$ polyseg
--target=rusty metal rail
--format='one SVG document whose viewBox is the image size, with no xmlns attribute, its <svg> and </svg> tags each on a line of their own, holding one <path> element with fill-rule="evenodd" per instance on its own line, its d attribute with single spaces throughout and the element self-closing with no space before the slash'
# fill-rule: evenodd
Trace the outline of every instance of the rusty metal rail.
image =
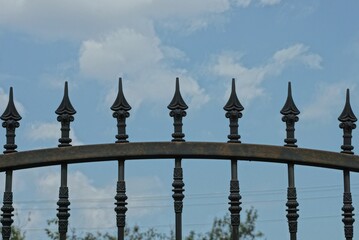
<svg viewBox="0 0 359 240">
<path fill-rule="evenodd" d="M 3 155 L 0 155 L 0 171 L 15 170 L 36 167 L 40 167 L 63 164 L 79 163 L 103 161 L 109 161 L 121 159 L 128 161 L 138 159 L 161 159 L 172 160 L 179 157 L 184 159 L 209 160 L 214 159 L 229 160 L 233 159 L 242 160 L 281 163 L 287 163 L 336 169 L 343 170 L 349 169 L 353 172 L 359 172 L 359 156 L 325 151 L 299 148 L 290 148 L 277 146 L 250 144 L 240 144 L 207 142 L 135 142 L 123 144 L 100 144 L 92 145 L 74 146 L 67 148 L 55 148 L 27 151 Z"/>
<path fill-rule="evenodd" d="M 291 86 L 289 82 L 287 99 L 281 111 L 283 116 L 282 120 L 286 125 L 285 146 L 275 146 L 241 143 L 238 131 L 238 121 L 244 109 L 236 95 L 234 78 L 232 82 L 232 90 L 228 102 L 224 105 L 225 115 L 229 120 L 230 134 L 226 143 L 212 142 L 184 142 L 185 135 L 182 131 L 182 120 L 186 115 L 187 106 L 180 93 L 179 82 L 177 77 L 174 97 L 168 106 L 173 122 L 174 130 L 172 142 L 137 142 L 131 143 L 127 142 L 126 125 L 126 119 L 130 116 L 129 112 L 131 108 L 124 96 L 122 88 L 122 80 L 119 81 L 119 89 L 117 97 L 111 108 L 114 112 L 113 116 L 117 121 L 118 130 L 115 143 L 77 146 L 71 146 L 70 125 L 76 112 L 69 99 L 67 82 L 65 85 L 64 96 L 60 105 L 55 112 L 58 116 L 57 120 L 61 123 L 61 134 L 58 147 L 54 148 L 17 152 L 15 141 L 15 130 L 20 126 L 19 122 L 21 118 L 14 105 L 12 88 L 10 88 L 9 103 L 0 119 L 4 121 L 2 125 L 6 130 L 6 141 L 4 154 L 0 155 L 0 172 L 6 172 L 5 188 L 1 218 L 2 228 L 2 239 L 7 240 L 11 239 L 11 229 L 14 208 L 13 204 L 12 179 L 13 171 L 21 169 L 42 167 L 54 165 L 61 165 L 61 184 L 59 188 L 59 197 L 57 210 L 59 239 L 65 240 L 68 229 L 68 224 L 70 213 L 69 189 L 67 186 L 68 164 L 104 161 L 118 161 L 118 176 L 115 200 L 115 208 L 118 232 L 117 236 L 119 240 L 124 240 L 125 236 L 124 230 L 126 222 L 127 202 L 125 174 L 125 162 L 139 159 L 144 160 L 159 159 L 174 160 L 173 179 L 173 194 L 175 218 L 175 240 L 182 240 L 182 214 L 184 194 L 182 159 L 206 160 L 215 159 L 225 161 L 230 161 L 231 175 L 229 197 L 229 210 L 231 214 L 232 240 L 238 240 L 242 197 L 240 193 L 237 166 L 237 161 L 256 161 L 288 164 L 288 183 L 286 208 L 290 240 L 297 240 L 299 211 L 295 183 L 295 165 L 302 165 L 335 169 L 342 171 L 344 188 L 342 209 L 343 213 L 344 235 L 346 240 L 353 240 L 354 210 L 350 188 L 350 172 L 359 172 L 359 156 L 354 154 L 351 142 L 352 130 L 356 128 L 356 118 L 350 105 L 348 89 L 344 109 L 338 119 L 342 123 L 338 126 L 343 129 L 343 144 L 340 153 L 310 149 L 298 148 L 296 144 L 295 134 L 295 123 L 299 120 L 298 116 L 300 112 L 293 101 Z"/>
</svg>

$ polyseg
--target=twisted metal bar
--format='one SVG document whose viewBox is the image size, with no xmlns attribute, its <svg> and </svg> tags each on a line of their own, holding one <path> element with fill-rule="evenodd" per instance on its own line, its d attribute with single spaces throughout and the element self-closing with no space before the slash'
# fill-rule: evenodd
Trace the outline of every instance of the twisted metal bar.
<svg viewBox="0 0 359 240">
<path fill-rule="evenodd" d="M 58 207 L 57 210 L 59 238 L 61 240 L 66 240 L 66 236 L 68 229 L 68 218 L 70 217 L 69 208 L 70 203 L 69 198 L 69 190 L 67 184 L 68 167 L 67 164 L 61 164 L 61 184 L 59 188 L 59 199 L 57 203 Z M 68 94 L 68 84 L 69 83 L 65 82 L 64 93 L 63 99 L 59 106 L 55 112 L 58 116 L 57 119 L 61 124 L 61 138 L 59 138 L 59 143 L 58 147 L 70 147 L 72 140 L 70 137 L 70 123 L 74 121 L 74 117 L 73 116 L 76 112 L 71 103 Z"/>
<path fill-rule="evenodd" d="M 297 194 L 295 184 L 294 168 L 294 164 L 288 164 L 288 181 L 286 211 L 287 211 L 287 215 L 289 231 L 291 240 L 297 240 L 297 233 L 298 223 L 297 219 L 299 218 L 298 209 L 299 204 L 297 201 Z M 292 95 L 291 84 L 289 81 L 288 86 L 288 92 L 287 99 L 284 106 L 280 112 L 283 114 L 282 121 L 286 123 L 286 139 L 284 140 L 286 147 L 297 147 L 296 143 L 298 139 L 295 139 L 295 122 L 298 122 L 299 118 L 297 116 L 300 112 L 296 106 L 293 100 Z"/>
<path fill-rule="evenodd" d="M 16 109 L 13 98 L 13 89 L 11 86 L 9 96 L 9 101 L 7 107 L 4 112 L 1 116 L 0 119 L 4 121 L 2 125 L 6 130 L 6 143 L 4 146 L 5 149 L 4 154 L 15 153 L 17 146 L 15 143 L 15 138 L 16 136 L 15 131 L 20 125 L 18 121 L 20 121 L 21 117 Z M 13 205 L 12 180 L 13 170 L 7 170 L 6 172 L 5 185 L 5 189 L 3 199 L 3 205 L 1 209 L 2 213 L 1 216 L 2 216 L 1 220 L 2 226 L 2 238 L 5 240 L 9 240 L 11 236 L 11 226 L 13 222 L 12 216 L 14 216 L 12 212 L 14 211 Z"/>
<path fill-rule="evenodd" d="M 341 153 L 346 154 L 354 154 L 352 150 L 355 148 L 351 144 L 352 134 L 352 130 L 356 128 L 356 123 L 357 119 L 355 115 L 352 110 L 350 103 L 350 96 L 349 89 L 347 89 L 346 96 L 346 100 L 344 108 L 341 114 L 337 119 L 341 122 L 339 127 L 343 129 L 343 144 L 341 147 L 342 150 Z M 355 222 L 354 215 L 353 210 L 354 212 L 354 208 L 352 205 L 352 197 L 350 189 L 350 174 L 349 170 L 344 170 L 343 173 L 344 190 L 343 197 L 343 205 L 342 209 L 343 213 L 342 215 L 343 217 L 342 221 L 344 224 L 344 231 L 346 240 L 353 240 L 353 223 Z"/>
</svg>

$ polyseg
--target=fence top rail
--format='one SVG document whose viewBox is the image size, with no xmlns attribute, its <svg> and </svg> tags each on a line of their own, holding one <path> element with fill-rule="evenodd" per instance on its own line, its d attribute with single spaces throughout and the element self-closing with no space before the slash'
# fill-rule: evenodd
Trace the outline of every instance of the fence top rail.
<svg viewBox="0 0 359 240">
<path fill-rule="evenodd" d="M 281 163 L 288 163 L 336 169 L 349 170 L 355 172 L 359 172 L 359 155 L 347 154 L 318 150 L 277 146 L 253 144 L 228 143 L 208 142 L 135 142 L 133 143 L 122 143 L 87 145 L 57 148 L 52 148 L 18 152 L 0 155 L 0 171 L 12 170 L 55 165 L 67 163 L 80 163 L 124 159 L 128 160 L 139 159 L 168 159 L 173 158 L 196 159 L 217 159 L 228 160 L 233 159 L 255 161 Z"/>
</svg>

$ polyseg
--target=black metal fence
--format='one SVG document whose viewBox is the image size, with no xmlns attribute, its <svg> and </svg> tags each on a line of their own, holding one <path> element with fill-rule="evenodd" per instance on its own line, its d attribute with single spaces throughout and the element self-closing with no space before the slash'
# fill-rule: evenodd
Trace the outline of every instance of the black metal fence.
<svg viewBox="0 0 359 240">
<path fill-rule="evenodd" d="M 296 144 L 295 131 L 295 123 L 299 120 L 298 116 L 300 112 L 293 101 L 291 87 L 289 82 L 287 99 L 281 111 L 282 120 L 286 125 L 286 137 L 284 146 L 275 146 L 241 143 L 238 131 L 238 121 L 242 116 L 243 107 L 237 97 L 235 89 L 235 79 L 232 80 L 232 89 L 229 100 L 224 107 L 225 117 L 229 119 L 229 133 L 227 143 L 204 142 L 185 142 L 185 135 L 182 130 L 182 120 L 186 115 L 187 106 L 180 93 L 179 80 L 177 77 L 174 97 L 168 106 L 173 122 L 174 129 L 172 142 L 143 142 L 131 143 L 127 142 L 126 125 L 126 120 L 130 115 L 131 107 L 124 97 L 121 78 L 119 81 L 119 88 L 117 97 L 111 108 L 116 119 L 118 131 L 115 143 L 94 145 L 71 146 L 70 125 L 76 112 L 69 99 L 67 81 L 65 85 L 64 96 L 60 105 L 56 111 L 57 119 L 61 124 L 61 137 L 57 148 L 17 152 L 15 141 L 15 130 L 20 126 L 19 122 L 21 118 L 15 107 L 13 99 L 13 88 L 10 89 L 8 106 L 1 117 L 2 125 L 6 130 L 6 141 L 4 154 L 0 156 L 0 171 L 6 172 L 5 188 L 1 218 L 2 228 L 2 239 L 9 240 L 11 236 L 11 226 L 13 222 L 13 210 L 12 175 L 14 170 L 53 165 L 61 165 L 61 184 L 59 188 L 59 198 L 57 205 L 58 228 L 60 240 L 66 239 L 70 214 L 69 190 L 67 184 L 67 165 L 73 163 L 79 163 L 114 160 L 118 160 L 118 178 L 115 199 L 115 209 L 119 240 L 123 240 L 126 221 L 127 203 L 125 175 L 125 162 L 140 159 L 149 159 L 171 158 L 175 159 L 173 174 L 173 194 L 175 218 L 175 240 L 182 240 L 182 215 L 184 192 L 183 170 L 181 164 L 183 159 L 191 158 L 200 159 L 219 159 L 230 162 L 231 174 L 229 198 L 229 209 L 231 216 L 232 240 L 239 239 L 238 232 L 240 222 L 241 200 L 237 169 L 237 161 L 245 160 L 282 163 L 288 165 L 288 181 L 286 210 L 290 237 L 291 240 L 297 240 L 297 228 L 299 215 L 296 189 L 295 184 L 295 165 L 304 165 L 335 169 L 342 171 L 344 188 L 342 213 L 343 219 L 345 240 L 353 240 L 353 228 L 354 218 L 350 186 L 350 172 L 359 172 L 359 156 L 354 155 L 351 142 L 352 130 L 356 128 L 356 118 L 350 105 L 349 90 L 347 90 L 344 108 L 338 119 L 340 122 L 339 127 L 343 129 L 343 144 L 339 153 L 309 149 L 298 148 Z"/>
</svg>

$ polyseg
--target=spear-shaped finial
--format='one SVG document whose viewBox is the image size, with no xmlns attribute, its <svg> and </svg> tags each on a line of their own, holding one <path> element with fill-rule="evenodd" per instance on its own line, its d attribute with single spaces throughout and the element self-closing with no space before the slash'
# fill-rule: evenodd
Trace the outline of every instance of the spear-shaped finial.
<svg viewBox="0 0 359 240">
<path fill-rule="evenodd" d="M 184 141 L 184 139 L 183 139 L 185 135 L 186 134 L 182 133 L 182 128 L 183 124 L 182 122 L 182 118 L 186 116 L 186 111 L 185 111 L 188 107 L 181 96 L 179 84 L 179 78 L 176 78 L 176 84 L 174 97 L 168 106 L 168 109 L 172 111 L 170 111 L 170 116 L 174 118 L 174 132 L 172 135 L 173 138 L 172 141 Z"/>
<path fill-rule="evenodd" d="M 19 122 L 22 118 L 18 112 L 15 106 L 13 96 L 13 89 L 14 88 L 10 87 L 9 100 L 8 104 L 4 112 L 1 116 L 0 118 L 4 121 L 2 125 L 6 130 L 6 136 L 7 138 L 6 143 L 4 146 L 5 150 L 4 153 L 7 153 L 16 152 L 17 145 L 15 143 L 15 129 L 19 127 L 20 126 Z"/>
<path fill-rule="evenodd" d="M 293 100 L 292 94 L 291 83 L 292 82 L 288 82 L 288 92 L 287 99 L 280 113 L 284 115 L 281 120 L 286 123 L 287 138 L 284 140 L 286 144 L 284 145 L 286 146 L 293 147 L 297 147 L 296 143 L 297 141 L 294 136 L 295 126 L 295 121 L 296 123 L 299 119 L 297 115 L 301 114 L 300 113 Z"/>
<path fill-rule="evenodd" d="M 126 140 L 129 137 L 126 133 L 126 120 L 130 115 L 128 111 L 131 110 L 131 106 L 128 103 L 124 95 L 123 91 L 122 82 L 122 78 L 119 78 L 119 85 L 117 97 L 114 102 L 110 109 L 114 111 L 113 116 L 113 117 L 117 119 L 117 123 L 118 133 L 116 136 L 117 140 L 116 143 L 125 142 L 129 142 Z"/>
<path fill-rule="evenodd" d="M 230 135 L 228 135 L 229 141 L 227 142 L 236 142 L 240 143 L 240 136 L 238 133 L 238 119 L 242 117 L 242 113 L 240 112 L 244 110 L 244 109 L 237 97 L 235 85 L 235 80 L 233 77 L 232 82 L 232 86 L 231 93 L 229 99 L 224 107 L 224 110 L 227 111 L 225 115 L 230 121 Z"/>
<path fill-rule="evenodd" d="M 74 117 L 73 116 L 76 112 L 70 101 L 68 94 L 68 83 L 66 80 L 64 90 L 64 95 L 62 101 L 59 106 L 55 112 L 58 116 L 57 121 L 61 122 L 61 137 L 59 140 L 60 144 L 58 146 L 60 147 L 71 146 L 71 138 L 69 137 L 70 127 L 70 122 L 74 121 Z"/>
<path fill-rule="evenodd" d="M 344 153 L 353 154 L 352 150 L 355 148 L 351 145 L 352 131 L 352 130 L 356 128 L 356 124 L 354 123 L 358 120 L 357 119 L 351 107 L 350 102 L 350 96 L 349 89 L 347 89 L 346 94 L 346 100 L 344 108 L 341 114 L 338 118 L 338 119 L 341 123 L 339 125 L 340 128 L 342 128 L 344 133 L 343 138 L 343 144 L 341 147 L 343 151 L 341 152 Z"/>
<path fill-rule="evenodd" d="M 76 111 L 72 105 L 69 98 L 68 91 L 68 83 L 66 80 L 64 90 L 64 95 L 61 103 L 55 112 L 56 114 L 61 115 L 66 114 L 70 115 L 74 115 L 76 112 Z"/>
<path fill-rule="evenodd" d="M 1 117 L 1 118 L 3 121 L 12 120 L 18 121 L 22 119 L 22 118 L 18 112 L 15 106 L 13 98 L 13 89 L 14 88 L 10 87 L 9 100 L 7 107 Z"/>
</svg>

